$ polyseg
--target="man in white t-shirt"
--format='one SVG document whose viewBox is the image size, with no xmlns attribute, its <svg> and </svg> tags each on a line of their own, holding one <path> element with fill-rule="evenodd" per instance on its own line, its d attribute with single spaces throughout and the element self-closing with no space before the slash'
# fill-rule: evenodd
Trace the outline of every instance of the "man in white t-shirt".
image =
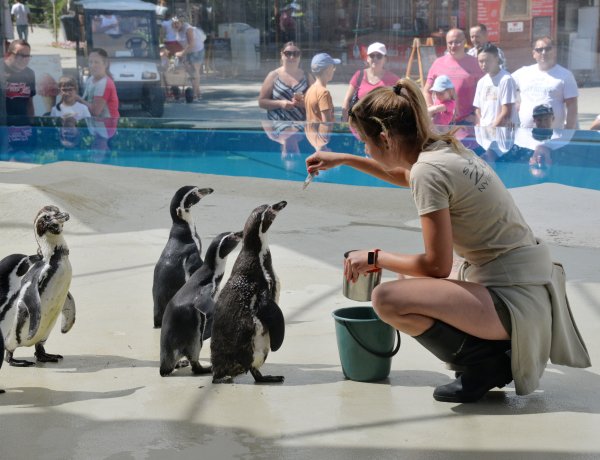
<svg viewBox="0 0 600 460">
<path fill-rule="evenodd" d="M 543 37 L 536 40 L 533 51 L 533 56 L 537 63 L 532 65 L 522 67 L 512 74 L 513 78 L 517 84 L 520 96 L 519 114 L 520 126 L 526 128 L 534 128 L 533 109 L 540 104 L 548 104 L 552 107 L 555 119 L 552 127 L 556 129 L 578 129 L 578 87 L 572 72 L 556 63 L 556 49 L 551 38 Z"/>
<path fill-rule="evenodd" d="M 28 40 L 28 33 L 30 27 L 33 33 L 33 25 L 31 22 L 31 16 L 29 8 L 20 0 L 16 0 L 14 4 L 11 9 L 11 14 L 16 25 L 18 35 L 19 39 L 26 41 Z"/>
</svg>

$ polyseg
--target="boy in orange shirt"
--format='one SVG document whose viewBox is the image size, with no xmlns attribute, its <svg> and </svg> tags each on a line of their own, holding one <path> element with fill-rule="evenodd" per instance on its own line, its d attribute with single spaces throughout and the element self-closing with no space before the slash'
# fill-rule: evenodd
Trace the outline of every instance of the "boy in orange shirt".
<svg viewBox="0 0 600 460">
<path fill-rule="evenodd" d="M 331 95 L 326 86 L 328 82 L 332 80 L 335 70 L 335 66 L 342 62 L 338 59 L 333 59 L 328 53 L 321 53 L 314 56 L 311 63 L 311 70 L 316 79 L 315 83 L 308 89 L 305 95 L 305 102 L 307 122 L 334 122 L 334 107 Z"/>
</svg>

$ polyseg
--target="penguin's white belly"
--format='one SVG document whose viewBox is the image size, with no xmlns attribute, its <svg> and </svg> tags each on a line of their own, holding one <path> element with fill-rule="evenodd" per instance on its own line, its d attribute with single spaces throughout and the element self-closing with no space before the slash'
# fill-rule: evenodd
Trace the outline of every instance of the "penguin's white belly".
<svg viewBox="0 0 600 460">
<path fill-rule="evenodd" d="M 262 323 L 258 318 L 254 318 L 255 330 L 253 341 L 253 358 L 252 367 L 255 369 L 259 369 L 264 363 L 270 349 L 270 337 L 268 331 L 266 331 Z"/>
<path fill-rule="evenodd" d="M 26 340 L 26 332 L 29 326 L 29 321 L 27 321 L 21 333 L 21 346 L 31 346 L 47 338 L 57 319 L 62 310 L 69 290 L 72 274 L 70 264 L 68 262 L 60 265 L 58 269 L 53 276 L 53 279 L 49 282 L 40 299 L 41 312 L 40 323 L 37 333 L 30 340 Z"/>
</svg>

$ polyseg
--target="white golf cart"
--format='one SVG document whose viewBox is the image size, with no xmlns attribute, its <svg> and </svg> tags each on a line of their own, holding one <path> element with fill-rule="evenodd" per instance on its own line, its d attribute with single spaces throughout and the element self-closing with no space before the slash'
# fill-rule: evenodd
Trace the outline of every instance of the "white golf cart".
<svg viewBox="0 0 600 460">
<path fill-rule="evenodd" d="M 161 117 L 164 111 L 165 93 L 161 83 L 158 28 L 155 11 L 157 5 L 139 0 L 79 0 L 74 3 L 75 9 L 75 16 L 71 18 L 71 27 L 64 27 L 69 36 L 69 28 L 75 37 L 67 39 L 76 41 L 77 65 L 81 88 L 88 76 L 87 59 L 89 52 L 95 48 L 102 48 L 107 52 L 110 60 L 110 72 L 115 83 L 121 108 L 133 105 L 140 106 L 154 117 Z"/>
</svg>

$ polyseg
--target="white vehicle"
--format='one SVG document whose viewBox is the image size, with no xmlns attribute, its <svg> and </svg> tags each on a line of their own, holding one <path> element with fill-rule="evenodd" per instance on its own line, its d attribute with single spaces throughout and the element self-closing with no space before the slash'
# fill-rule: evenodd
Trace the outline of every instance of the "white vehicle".
<svg viewBox="0 0 600 460">
<path fill-rule="evenodd" d="M 76 14 L 71 18 L 73 27 L 65 27 L 69 36 L 69 28 L 73 36 L 66 38 L 76 42 L 77 64 L 81 89 L 88 75 L 87 56 L 95 48 L 102 48 L 107 52 L 110 60 L 110 72 L 116 86 L 120 107 L 136 105 L 147 111 L 154 117 L 161 117 L 164 111 L 165 93 L 161 83 L 158 28 L 155 11 L 157 5 L 139 0 L 79 0 L 74 3 Z"/>
</svg>

